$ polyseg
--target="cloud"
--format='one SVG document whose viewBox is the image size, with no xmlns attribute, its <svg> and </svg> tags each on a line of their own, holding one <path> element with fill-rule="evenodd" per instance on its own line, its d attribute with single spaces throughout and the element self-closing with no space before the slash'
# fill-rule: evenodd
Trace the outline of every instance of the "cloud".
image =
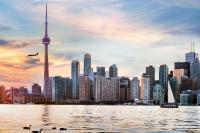
<svg viewBox="0 0 200 133">
<path fill-rule="evenodd" d="M 14 40 L 0 39 L 0 46 L 1 48 L 14 49 L 24 48 L 32 45 L 39 42 L 39 40 L 30 40 L 32 39 L 28 40 Z"/>
</svg>

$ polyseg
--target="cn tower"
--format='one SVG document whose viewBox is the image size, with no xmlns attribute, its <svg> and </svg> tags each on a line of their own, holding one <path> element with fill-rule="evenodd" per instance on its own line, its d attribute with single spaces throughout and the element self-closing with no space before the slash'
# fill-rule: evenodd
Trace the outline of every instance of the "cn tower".
<svg viewBox="0 0 200 133">
<path fill-rule="evenodd" d="M 46 3 L 46 7 L 45 22 L 45 35 L 42 40 L 43 45 L 44 43 L 45 49 L 44 64 L 44 87 L 43 85 L 44 95 L 47 100 L 51 95 L 49 84 L 49 70 L 48 55 L 48 46 L 50 43 L 50 38 L 48 36 L 48 27 L 47 12 L 47 5 Z"/>
</svg>

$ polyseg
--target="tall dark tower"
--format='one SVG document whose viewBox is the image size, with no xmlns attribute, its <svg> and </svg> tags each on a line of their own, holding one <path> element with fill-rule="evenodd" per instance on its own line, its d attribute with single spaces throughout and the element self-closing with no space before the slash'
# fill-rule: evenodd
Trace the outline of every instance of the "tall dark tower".
<svg viewBox="0 0 200 133">
<path fill-rule="evenodd" d="M 46 98 L 47 98 L 51 97 L 51 94 L 49 86 L 49 70 L 48 55 L 48 46 L 50 43 L 50 38 L 48 36 L 48 29 L 47 14 L 47 5 L 46 3 L 46 8 L 45 23 L 45 35 L 43 39 L 42 38 L 42 42 L 45 46 L 45 50 L 44 65 L 44 85 L 43 90 L 44 88 L 44 94 Z"/>
</svg>

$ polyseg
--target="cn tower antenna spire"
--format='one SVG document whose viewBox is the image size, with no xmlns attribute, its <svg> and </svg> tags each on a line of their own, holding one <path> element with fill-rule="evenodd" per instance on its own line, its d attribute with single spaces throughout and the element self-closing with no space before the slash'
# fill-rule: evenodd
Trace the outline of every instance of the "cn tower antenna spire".
<svg viewBox="0 0 200 133">
<path fill-rule="evenodd" d="M 45 36 L 48 36 L 48 22 L 47 15 L 48 17 L 47 6 L 47 2 L 46 4 L 46 8 L 45 21 Z"/>
</svg>

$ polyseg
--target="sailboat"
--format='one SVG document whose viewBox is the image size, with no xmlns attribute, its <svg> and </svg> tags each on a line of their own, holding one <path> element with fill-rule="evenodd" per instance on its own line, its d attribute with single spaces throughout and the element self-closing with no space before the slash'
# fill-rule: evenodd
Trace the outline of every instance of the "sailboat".
<svg viewBox="0 0 200 133">
<path fill-rule="evenodd" d="M 175 99 L 172 91 L 171 86 L 168 80 L 168 103 L 164 103 L 162 102 L 160 106 L 162 108 L 178 108 L 179 107 L 177 103 L 176 104 Z M 164 94 L 163 97 L 162 101 L 164 101 Z"/>
</svg>

